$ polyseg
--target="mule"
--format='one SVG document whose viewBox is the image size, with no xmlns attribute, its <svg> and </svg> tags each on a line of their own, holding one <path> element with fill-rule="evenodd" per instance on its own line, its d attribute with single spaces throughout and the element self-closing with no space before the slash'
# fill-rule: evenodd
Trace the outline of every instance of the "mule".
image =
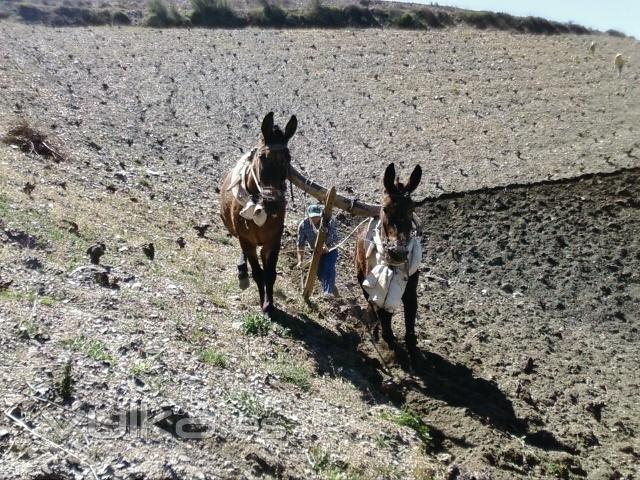
<svg viewBox="0 0 640 480">
<path fill-rule="evenodd" d="M 411 362 L 415 364 L 417 350 L 417 340 L 415 332 L 415 323 L 417 311 L 417 288 L 419 276 L 419 264 L 421 256 L 420 242 L 413 219 L 413 213 L 415 208 L 425 203 L 426 199 L 416 202 L 412 200 L 411 195 L 419 185 L 422 174 L 421 166 L 416 166 L 406 183 L 401 183 L 396 176 L 395 167 L 393 162 L 386 167 L 383 180 L 384 190 L 379 217 L 361 228 L 357 235 L 355 254 L 355 265 L 357 277 L 368 303 L 369 314 L 377 321 L 374 331 L 376 340 L 381 327 L 383 337 L 389 348 L 400 354 L 397 341 L 392 329 L 392 313 L 384 308 L 387 299 L 385 296 L 381 306 L 372 301 L 371 294 L 372 290 L 366 286 L 377 260 L 385 267 L 389 267 L 394 275 L 405 275 L 402 279 L 406 284 L 403 292 L 401 286 L 393 292 L 401 296 L 401 301 L 404 307 L 405 332 L 405 343 Z M 373 242 L 371 238 L 372 228 L 378 228 L 380 243 Z M 401 270 L 410 261 L 416 273 L 409 274 L 410 269 Z M 374 255 L 370 252 L 372 243 L 374 244 Z"/>
<path fill-rule="evenodd" d="M 241 179 L 242 186 L 255 205 L 266 214 L 266 218 L 260 226 L 253 220 L 240 215 L 246 205 L 233 193 L 232 178 L 233 170 L 226 174 L 220 192 L 220 215 L 225 226 L 231 235 L 238 238 L 242 252 L 238 264 L 238 276 L 242 287 L 248 285 L 247 260 L 250 264 L 252 276 L 258 288 L 261 308 L 265 315 L 271 317 L 275 309 L 273 297 L 273 289 L 276 278 L 276 269 L 284 226 L 286 202 L 285 196 L 287 179 L 291 162 L 288 143 L 297 129 L 297 119 L 292 115 L 283 132 L 274 122 L 274 115 L 272 111 L 264 117 L 261 127 L 261 136 L 247 161 L 249 164 Z M 258 259 L 257 247 L 261 247 L 260 254 L 262 265 Z"/>
</svg>

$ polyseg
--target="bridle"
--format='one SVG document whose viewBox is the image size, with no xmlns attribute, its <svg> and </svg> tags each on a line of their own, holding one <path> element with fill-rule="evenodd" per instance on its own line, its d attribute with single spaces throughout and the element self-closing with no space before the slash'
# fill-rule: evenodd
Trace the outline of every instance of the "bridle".
<svg viewBox="0 0 640 480">
<path fill-rule="evenodd" d="M 399 246 L 398 240 L 390 241 L 385 228 L 384 222 L 380 218 L 380 239 L 384 252 L 385 262 L 391 266 L 398 266 L 403 264 L 408 260 L 397 261 L 393 260 L 390 253 Z M 422 233 L 422 227 L 421 222 L 415 212 L 412 212 L 412 226 L 407 239 L 403 247 L 406 248 L 412 240 L 420 241 Z M 410 193 L 396 193 L 392 194 L 386 193 L 392 198 L 402 198 L 406 199 L 410 198 Z M 428 199 L 425 199 L 419 202 L 414 202 L 414 206 L 420 206 Z"/>
<path fill-rule="evenodd" d="M 256 173 L 256 167 L 259 162 L 256 161 L 256 156 L 259 150 L 258 148 L 255 148 L 251 157 L 251 162 L 247 170 L 248 170 L 243 181 L 245 184 L 245 189 L 248 191 L 246 187 L 247 183 L 246 175 L 250 176 L 254 182 L 259 193 L 253 195 L 260 198 L 264 201 L 275 201 L 281 194 L 284 197 L 286 187 L 281 189 L 263 185 L 259 170 Z M 275 152 L 289 150 L 286 144 L 271 144 L 265 146 L 271 151 Z M 287 177 L 290 166 L 291 165 L 287 165 Z M 275 189 L 280 195 L 273 193 Z"/>
</svg>

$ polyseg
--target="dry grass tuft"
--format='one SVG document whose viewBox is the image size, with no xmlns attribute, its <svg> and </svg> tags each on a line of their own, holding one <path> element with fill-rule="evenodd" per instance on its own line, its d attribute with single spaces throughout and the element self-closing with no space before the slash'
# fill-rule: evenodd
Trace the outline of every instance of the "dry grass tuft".
<svg viewBox="0 0 640 480">
<path fill-rule="evenodd" d="M 20 148 L 24 153 L 35 153 L 42 156 L 53 159 L 57 164 L 65 159 L 61 153 L 51 145 L 46 135 L 30 126 L 26 121 L 22 120 L 6 134 L 2 138 L 3 143 L 10 145 L 14 145 Z"/>
</svg>

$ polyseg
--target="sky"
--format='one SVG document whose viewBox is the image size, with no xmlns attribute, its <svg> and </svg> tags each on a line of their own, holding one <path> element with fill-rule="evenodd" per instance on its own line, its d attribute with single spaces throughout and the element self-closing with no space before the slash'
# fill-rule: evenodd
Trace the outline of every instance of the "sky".
<svg viewBox="0 0 640 480">
<path fill-rule="evenodd" d="M 567 22 L 571 21 L 584 26 L 604 31 L 610 29 L 615 29 L 640 40 L 640 0 L 510 0 L 439 0 L 438 4 L 476 10 L 485 10 L 508 13 L 519 16 L 538 16 L 552 20 Z M 429 4 L 432 0 L 408 0 L 417 3 Z"/>
</svg>

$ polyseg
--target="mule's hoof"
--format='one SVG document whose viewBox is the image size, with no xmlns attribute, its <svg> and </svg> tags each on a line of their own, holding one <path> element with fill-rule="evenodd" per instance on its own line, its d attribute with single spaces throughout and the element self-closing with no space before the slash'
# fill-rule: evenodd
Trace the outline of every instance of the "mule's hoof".
<svg viewBox="0 0 640 480">
<path fill-rule="evenodd" d="M 245 276 L 243 277 L 239 275 L 238 279 L 239 283 L 239 288 L 244 291 L 245 290 L 250 286 L 250 282 L 248 276 Z"/>
<path fill-rule="evenodd" d="M 275 310 L 275 308 L 273 304 L 270 304 L 265 307 L 262 308 L 263 312 L 263 314 L 266 318 L 271 319 L 273 318 Z"/>
</svg>

